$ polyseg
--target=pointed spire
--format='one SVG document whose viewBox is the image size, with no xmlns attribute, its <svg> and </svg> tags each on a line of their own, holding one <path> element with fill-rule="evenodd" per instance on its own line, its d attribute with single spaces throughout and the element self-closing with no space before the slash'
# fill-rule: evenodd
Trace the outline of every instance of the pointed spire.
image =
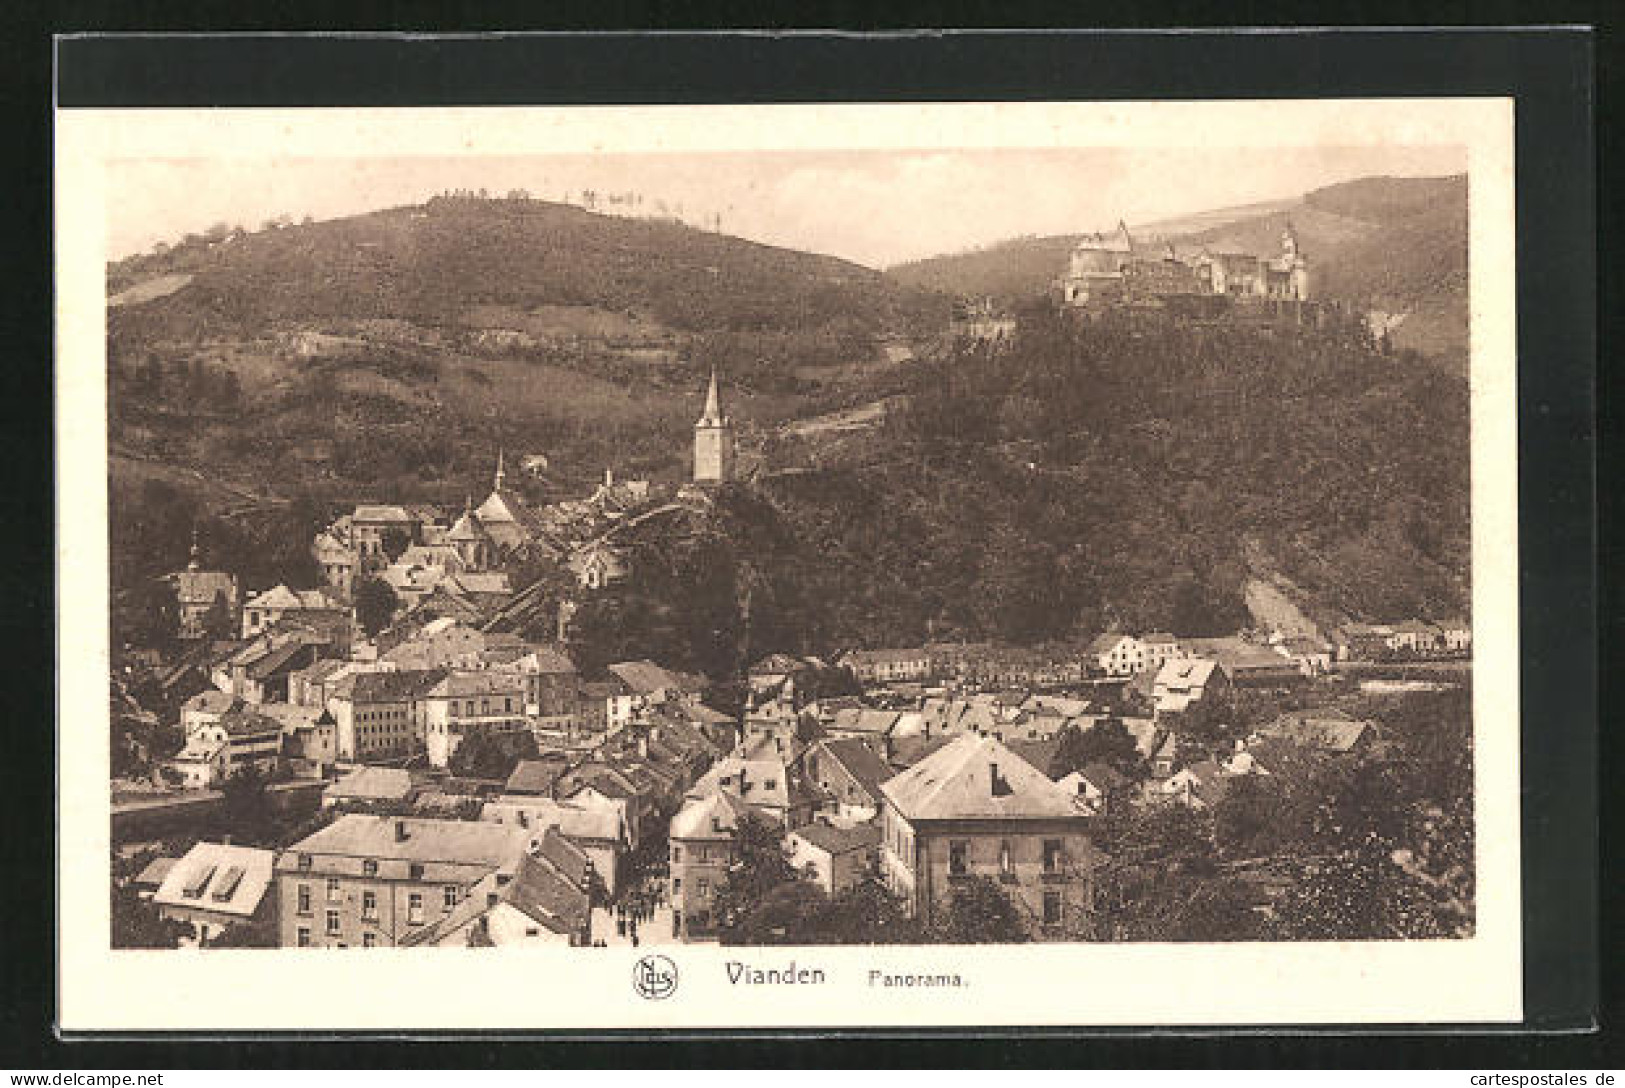
<svg viewBox="0 0 1625 1088">
<path fill-rule="evenodd" d="M 201 566 L 197 526 L 194 522 L 192 529 L 188 569 L 196 572 Z"/>
<path fill-rule="evenodd" d="M 503 449 L 499 446 L 494 482 L 494 492 L 501 492 L 504 479 L 503 456 Z"/>
<path fill-rule="evenodd" d="M 716 371 L 714 366 L 711 371 L 705 407 L 700 422 L 705 423 L 719 423 L 721 419 Z"/>
</svg>

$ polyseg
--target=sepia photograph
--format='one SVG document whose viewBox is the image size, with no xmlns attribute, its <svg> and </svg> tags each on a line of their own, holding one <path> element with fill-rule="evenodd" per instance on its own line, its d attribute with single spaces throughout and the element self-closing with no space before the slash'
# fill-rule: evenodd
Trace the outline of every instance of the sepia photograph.
<svg viewBox="0 0 1625 1088">
<path fill-rule="evenodd" d="M 88 400 L 65 449 L 105 498 L 100 544 L 71 566 L 106 648 L 73 664 L 105 712 L 63 731 L 87 837 L 61 845 L 95 927 L 74 930 L 86 957 L 133 953 L 156 976 L 270 964 L 282 979 L 334 979 L 437 949 L 436 969 L 494 971 L 542 952 L 654 1016 L 703 984 L 737 1003 L 832 1000 L 830 987 L 973 1006 L 994 994 L 978 963 L 1020 963 L 1015 984 L 1069 955 L 1143 955 L 1141 1010 L 1203 955 L 1327 954 L 1353 974 L 1494 945 L 1513 985 L 1482 988 L 1516 1015 L 1516 630 L 1510 530 L 1511 313 L 1486 318 L 1483 238 L 1510 273 L 1510 111 L 1491 103 L 1308 103 L 1121 105 L 1079 117 L 961 107 L 824 108 L 794 146 L 774 110 L 674 110 L 436 111 L 286 111 L 233 126 L 189 110 L 85 123 L 95 180 L 82 183 L 75 345 L 58 378 Z"/>
</svg>

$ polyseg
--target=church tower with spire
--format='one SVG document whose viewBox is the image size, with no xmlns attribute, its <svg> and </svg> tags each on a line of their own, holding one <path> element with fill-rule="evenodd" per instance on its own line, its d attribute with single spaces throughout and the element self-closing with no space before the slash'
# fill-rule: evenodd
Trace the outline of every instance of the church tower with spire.
<svg viewBox="0 0 1625 1088">
<path fill-rule="evenodd" d="M 695 425 L 693 478 L 695 483 L 705 485 L 717 485 L 731 482 L 734 477 L 735 441 L 733 426 L 730 420 L 721 413 L 716 375 L 714 367 L 710 379 L 704 411 Z"/>
</svg>

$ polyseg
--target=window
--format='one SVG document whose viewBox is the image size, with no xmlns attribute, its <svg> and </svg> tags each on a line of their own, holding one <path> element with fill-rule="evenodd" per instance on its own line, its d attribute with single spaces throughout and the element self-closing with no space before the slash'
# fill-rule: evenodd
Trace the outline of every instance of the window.
<svg viewBox="0 0 1625 1088">
<path fill-rule="evenodd" d="M 378 862 L 373 859 L 365 859 L 363 862 L 363 871 L 365 876 L 376 876 L 378 872 Z"/>
<path fill-rule="evenodd" d="M 448 885 L 443 888 L 443 905 L 448 910 L 456 906 L 459 900 L 459 889 L 453 885 Z"/>
<path fill-rule="evenodd" d="M 330 909 L 326 911 L 326 932 L 329 934 L 336 934 L 340 932 L 340 911 Z"/>
<path fill-rule="evenodd" d="M 699 896 L 703 897 L 707 895 L 709 891 L 709 882 L 708 878 L 702 877 L 697 880 L 697 885 L 696 890 Z"/>
<path fill-rule="evenodd" d="M 308 871 L 311 867 L 311 858 L 309 854 L 300 854 L 298 857 L 298 867 L 300 871 Z"/>
<path fill-rule="evenodd" d="M 375 891 L 367 890 L 362 893 L 362 918 L 366 920 L 374 920 L 378 919 L 377 897 Z"/>
<path fill-rule="evenodd" d="M 409 895 L 408 902 L 408 924 L 422 924 L 424 920 L 424 898 L 422 893 L 414 892 Z"/>
<path fill-rule="evenodd" d="M 1043 872 L 1048 873 L 1054 873 L 1059 871 L 1063 854 L 1062 842 L 1058 839 L 1045 839 L 1043 845 Z"/>
<path fill-rule="evenodd" d="M 301 884 L 297 888 L 297 912 L 302 915 L 309 915 L 311 911 L 311 890 L 309 885 Z"/>
<path fill-rule="evenodd" d="M 371 932 L 367 932 L 363 934 L 363 947 L 369 948 L 376 947 L 377 943 L 377 935 Z"/>
<path fill-rule="evenodd" d="M 999 861 L 999 868 L 1002 875 L 1008 876 L 1013 875 L 1013 862 L 1011 846 L 1008 839 L 1000 842 Z"/>
<path fill-rule="evenodd" d="M 949 842 L 949 870 L 951 875 L 965 875 L 968 871 L 968 843 L 962 840 Z"/>
<path fill-rule="evenodd" d="M 682 878 L 678 877 L 674 877 L 672 884 L 672 889 L 674 896 L 682 891 Z"/>
<path fill-rule="evenodd" d="M 297 946 L 303 948 L 311 946 L 311 930 L 307 927 L 299 927 L 297 930 L 296 940 Z"/>
<path fill-rule="evenodd" d="M 672 847 L 671 859 L 673 863 L 681 863 L 682 859 L 682 847 L 674 843 Z"/>
<path fill-rule="evenodd" d="M 1059 923 L 1061 919 L 1061 896 L 1057 891 L 1045 892 L 1043 899 L 1043 924 L 1052 925 Z"/>
<path fill-rule="evenodd" d="M 326 883 L 326 891 L 327 901 L 331 903 L 341 902 L 341 884 L 337 877 L 328 877 Z"/>
</svg>

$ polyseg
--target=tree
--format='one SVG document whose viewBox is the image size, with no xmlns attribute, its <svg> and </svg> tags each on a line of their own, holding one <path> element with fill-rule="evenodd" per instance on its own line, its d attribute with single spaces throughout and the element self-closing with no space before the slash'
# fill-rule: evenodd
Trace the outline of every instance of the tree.
<svg viewBox="0 0 1625 1088">
<path fill-rule="evenodd" d="M 203 947 L 210 948 L 279 948 L 279 936 L 274 922 L 268 919 L 251 919 L 231 923 L 219 934 L 207 940 Z"/>
<path fill-rule="evenodd" d="M 205 638 L 211 640 L 229 640 L 236 634 L 231 608 L 223 591 L 218 591 L 210 605 L 201 618 L 201 627 Z"/>
<path fill-rule="evenodd" d="M 1136 741 L 1121 720 L 1115 717 L 1100 719 L 1087 731 L 1070 724 L 1062 730 L 1052 769 L 1057 777 L 1063 777 L 1092 763 L 1100 762 L 1131 776 L 1138 771 L 1142 762 Z"/>
<path fill-rule="evenodd" d="M 999 885 L 984 876 L 974 876 L 954 885 L 946 908 L 927 928 L 927 939 L 935 943 L 958 944 L 991 944 L 1024 943 L 1030 939 L 1027 928 L 1017 908 Z"/>
<path fill-rule="evenodd" d="M 769 895 L 779 886 L 797 882 L 800 876 L 791 865 L 784 851 L 782 828 L 753 812 L 748 812 L 739 819 L 734 841 L 734 859 L 717 891 L 714 906 L 714 916 L 722 943 L 745 943 L 740 937 L 753 929 L 747 923 L 753 913 L 769 901 Z"/>
<path fill-rule="evenodd" d="M 380 548 L 392 563 L 398 561 L 412 543 L 410 534 L 404 529 L 391 526 L 383 529 L 380 535 Z"/>
<path fill-rule="evenodd" d="M 375 635 L 386 628 L 392 620 L 399 605 L 398 597 L 392 588 L 384 581 L 375 577 L 366 577 L 357 583 L 355 589 L 355 607 L 357 620 L 367 635 Z"/>
<path fill-rule="evenodd" d="M 448 768 L 457 776 L 491 780 L 506 780 L 520 761 L 537 757 L 537 747 L 534 737 L 528 730 L 509 733 L 494 733 L 481 730 L 467 735 L 457 746 L 448 761 Z"/>
<path fill-rule="evenodd" d="M 221 785 L 222 801 L 222 820 L 225 827 L 234 838 L 247 843 L 269 843 L 274 841 L 276 834 L 277 816 L 267 791 L 268 779 L 251 765 L 228 776 Z"/>
<path fill-rule="evenodd" d="M 111 889 L 110 942 L 112 948 L 169 949 L 179 947 L 181 941 L 191 933 L 191 928 L 184 923 L 161 917 L 158 908 L 148 900 L 142 899 L 130 884 L 115 882 Z"/>
</svg>

